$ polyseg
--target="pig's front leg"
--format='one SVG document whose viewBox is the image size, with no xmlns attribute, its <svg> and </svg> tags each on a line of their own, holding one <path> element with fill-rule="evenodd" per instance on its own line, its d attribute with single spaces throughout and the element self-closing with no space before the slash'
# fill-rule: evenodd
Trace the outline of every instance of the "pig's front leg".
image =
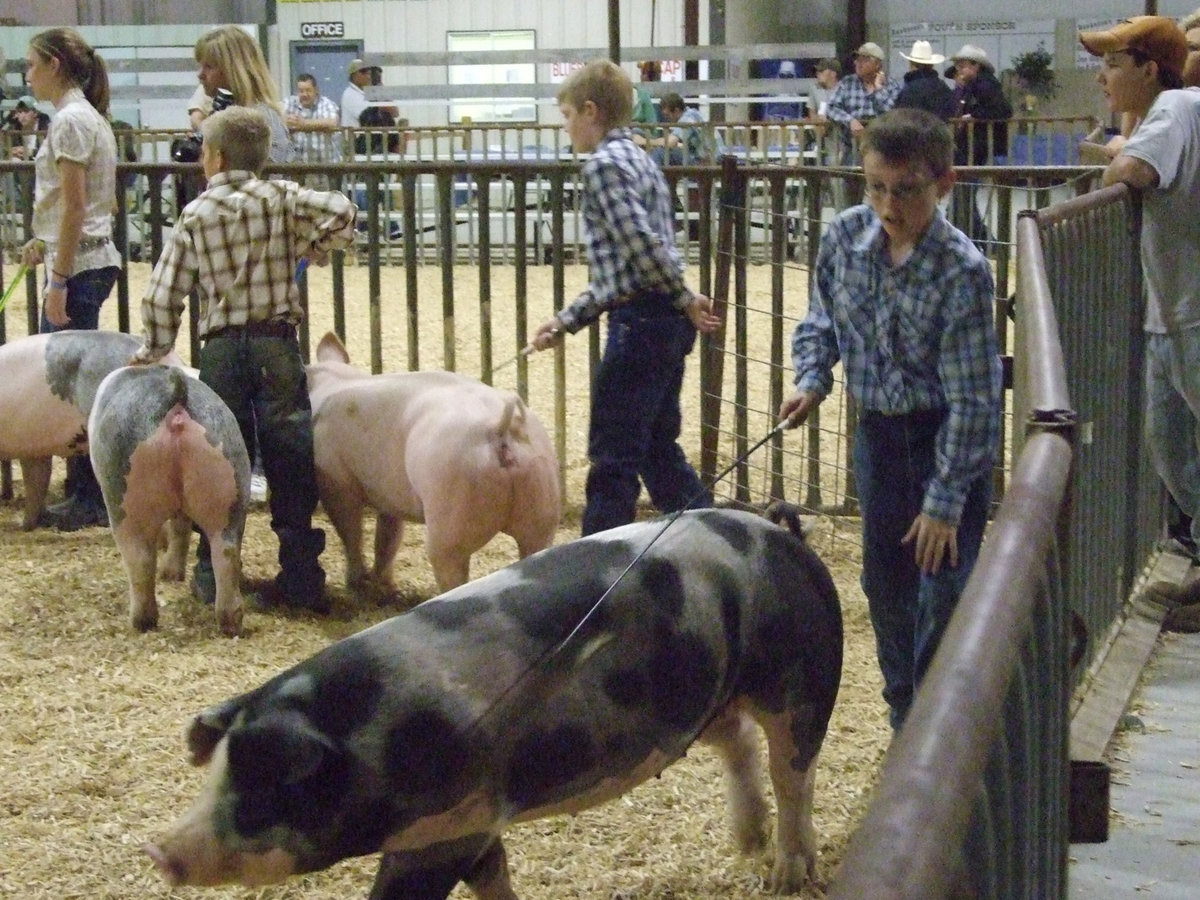
<svg viewBox="0 0 1200 900">
<path fill-rule="evenodd" d="M 460 881 L 465 882 L 479 900 L 518 900 L 510 885 L 505 849 L 499 839 L 480 835 L 437 844 L 414 853 L 384 853 L 368 900 L 445 900 Z"/>
<path fill-rule="evenodd" d="M 25 492 L 24 510 L 22 528 L 27 531 L 35 528 L 39 517 L 44 507 L 52 470 L 53 457 L 38 457 L 19 460 Z"/>
</svg>

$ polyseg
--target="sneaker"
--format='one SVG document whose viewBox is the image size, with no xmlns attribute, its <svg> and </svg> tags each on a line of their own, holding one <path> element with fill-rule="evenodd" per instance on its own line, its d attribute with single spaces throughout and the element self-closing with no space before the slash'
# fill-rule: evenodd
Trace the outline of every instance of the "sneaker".
<svg viewBox="0 0 1200 900">
<path fill-rule="evenodd" d="M 252 502 L 263 503 L 267 500 L 268 487 L 266 478 L 264 474 L 252 473 L 250 481 L 250 497 Z"/>
<path fill-rule="evenodd" d="M 1163 630 L 1170 632 L 1192 634 L 1200 632 L 1200 602 L 1176 607 L 1168 612 L 1163 622 Z"/>
<path fill-rule="evenodd" d="M 1189 560 L 1194 564 L 1200 564 L 1200 558 L 1196 544 L 1190 538 L 1176 535 L 1165 538 L 1157 543 L 1157 549 L 1161 552 L 1181 556 Z"/>
<path fill-rule="evenodd" d="M 65 532 L 72 532 L 89 527 L 109 527 L 109 519 L 105 508 L 70 497 L 66 500 L 45 508 L 38 517 L 35 527 L 50 527 Z"/>
<path fill-rule="evenodd" d="M 1181 585 L 1166 581 L 1157 582 L 1147 587 L 1145 596 L 1149 599 L 1158 603 L 1167 609 L 1172 611 L 1200 604 L 1200 578 Z"/>
<path fill-rule="evenodd" d="M 197 567 L 193 569 L 190 584 L 192 596 L 199 602 L 206 605 L 215 605 L 216 595 L 215 573 L 210 569 L 201 569 Z"/>
</svg>

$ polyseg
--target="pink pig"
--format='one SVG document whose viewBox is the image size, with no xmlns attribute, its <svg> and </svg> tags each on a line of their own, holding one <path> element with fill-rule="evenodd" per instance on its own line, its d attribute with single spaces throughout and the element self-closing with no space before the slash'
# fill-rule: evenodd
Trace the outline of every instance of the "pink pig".
<svg viewBox="0 0 1200 900">
<path fill-rule="evenodd" d="M 0 460 L 20 460 L 25 496 L 23 529 L 33 529 L 45 504 L 54 456 L 71 456 L 88 452 L 86 423 L 97 388 L 105 376 L 126 363 L 142 341 L 134 336 L 117 332 L 69 330 L 14 339 L 0 346 Z M 182 364 L 173 351 L 163 361 L 169 365 Z"/>
<path fill-rule="evenodd" d="M 315 363 L 306 368 L 314 421 L 314 451 L 321 502 L 346 548 L 348 584 L 359 587 L 367 575 L 362 557 L 362 521 L 365 506 L 377 510 L 374 575 L 387 589 L 393 589 L 393 562 L 406 520 L 426 523 L 426 550 L 441 592 L 468 582 L 471 555 L 502 531 L 515 539 L 521 559 L 551 545 L 561 513 L 556 458 L 544 426 L 517 396 L 452 372 L 424 372 L 369 375 L 349 365 L 349 355 L 334 333 L 329 333 L 318 344 Z"/>
</svg>

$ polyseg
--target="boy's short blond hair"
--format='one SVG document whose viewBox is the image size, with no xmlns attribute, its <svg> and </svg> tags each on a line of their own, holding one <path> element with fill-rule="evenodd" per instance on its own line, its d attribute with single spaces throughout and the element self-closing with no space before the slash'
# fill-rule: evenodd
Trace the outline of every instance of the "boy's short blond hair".
<svg viewBox="0 0 1200 900">
<path fill-rule="evenodd" d="M 631 121 L 633 102 L 633 85 L 627 73 L 619 66 L 607 59 L 596 59 L 574 72 L 565 80 L 556 97 L 558 103 L 569 105 L 581 110 L 587 101 L 593 102 L 604 125 L 608 128 L 626 125 Z"/>
<path fill-rule="evenodd" d="M 212 114 L 203 121 L 201 129 L 205 145 L 224 154 L 224 171 L 244 170 L 259 174 L 269 158 L 271 142 L 271 129 L 265 115 L 256 109 L 239 106 L 233 106 Z"/>
</svg>

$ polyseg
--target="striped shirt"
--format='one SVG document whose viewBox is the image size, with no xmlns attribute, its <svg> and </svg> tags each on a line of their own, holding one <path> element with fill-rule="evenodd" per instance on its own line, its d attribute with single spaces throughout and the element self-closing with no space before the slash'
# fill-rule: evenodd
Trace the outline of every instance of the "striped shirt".
<svg viewBox="0 0 1200 900">
<path fill-rule="evenodd" d="M 572 334 L 597 319 L 602 313 L 642 292 L 671 296 L 677 309 L 684 309 L 692 302 L 693 294 L 683 281 L 684 261 L 675 245 L 672 194 L 660 169 L 646 153 L 633 142 L 628 128 L 620 127 L 609 131 L 583 166 L 580 175 L 583 190 L 582 211 L 588 257 L 592 270 L 591 284 L 570 305 L 557 314 L 565 329 Z"/>
<path fill-rule="evenodd" d="M 865 125 L 872 119 L 891 109 L 902 88 L 901 83 L 892 78 L 887 78 L 883 87 L 868 93 L 862 80 L 856 75 L 850 75 L 840 80 L 829 99 L 826 114 L 828 119 L 842 125 L 842 138 L 846 146 L 853 140 L 848 128 L 853 118 Z"/>
<path fill-rule="evenodd" d="M 141 361 L 157 360 L 173 347 L 188 293 L 198 287 L 200 296 L 199 333 L 203 336 L 222 328 L 278 318 L 298 323 L 303 317 L 295 274 L 298 259 L 349 246 L 354 241 L 355 205 L 339 192 L 314 191 L 288 181 L 265 181 L 246 171 L 219 172 L 211 178 L 207 189 L 183 209 L 167 247 L 152 273 L 142 305 L 144 344 L 135 355 Z"/>
<path fill-rule="evenodd" d="M 792 347 L 797 389 L 825 396 L 832 390 L 834 364 L 842 361 L 846 388 L 862 410 L 893 414 L 942 409 L 948 412 L 937 439 L 936 473 L 927 488 L 922 512 L 934 518 L 957 525 L 970 484 L 990 471 L 998 450 L 1001 401 L 1001 371 L 993 319 L 994 283 L 988 263 L 966 236 L 950 225 L 940 209 L 906 261 L 894 267 L 888 259 L 886 237 L 876 214 L 869 206 L 856 206 L 838 216 L 822 238 L 808 315 L 795 328 Z"/>
<path fill-rule="evenodd" d="M 295 162 L 335 162 L 341 160 L 341 129 L 327 130 L 308 130 L 292 129 L 291 139 L 295 152 Z M 326 96 L 317 94 L 316 103 L 311 107 L 304 107 L 297 95 L 289 96 L 285 102 L 284 115 L 319 121 L 332 120 L 335 124 L 339 122 L 340 114 L 337 104 Z"/>
</svg>

